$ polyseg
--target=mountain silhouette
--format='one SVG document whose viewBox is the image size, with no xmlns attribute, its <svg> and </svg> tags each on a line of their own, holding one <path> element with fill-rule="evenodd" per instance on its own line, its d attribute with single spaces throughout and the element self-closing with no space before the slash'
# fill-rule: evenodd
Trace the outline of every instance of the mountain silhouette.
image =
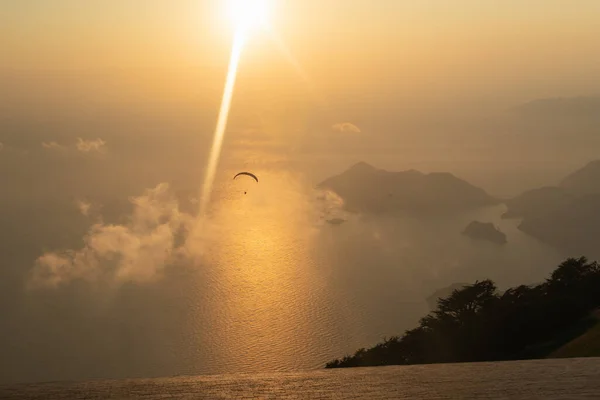
<svg viewBox="0 0 600 400">
<path fill-rule="evenodd" d="M 562 180 L 558 186 L 541 188 L 528 191 L 506 202 L 507 210 L 503 217 L 508 218 L 523 218 L 518 228 L 524 232 L 568 253 L 579 252 L 595 257 L 600 255 L 600 159 L 589 163 L 580 169 L 572 173 Z"/>
<path fill-rule="evenodd" d="M 540 217 L 557 208 L 567 205 L 575 198 L 560 187 L 543 187 L 538 189 L 529 190 L 514 198 L 506 201 L 507 211 L 501 218 L 509 218 Z"/>
<path fill-rule="evenodd" d="M 531 216 L 524 218 L 518 228 L 524 232 L 569 253 L 578 252 L 588 254 L 594 257 L 600 257 L 600 193 L 578 197 L 564 205 L 555 208 L 539 216 Z"/>
<path fill-rule="evenodd" d="M 425 212 L 440 211 L 452 211 L 476 208 L 498 202 L 481 189 L 449 173 L 431 173 L 427 174 L 414 170 L 398 172 L 391 172 L 376 168 L 364 162 L 359 162 L 341 174 L 330 178 L 319 184 L 320 188 L 332 190 L 344 199 L 346 209 L 350 211 L 377 213 L 400 211 L 421 211 Z"/>
<path fill-rule="evenodd" d="M 589 163 L 585 166 L 569 175 L 564 179 L 562 181 L 559 186 L 566 191 L 575 195 L 583 195 L 596 193 L 600 193 L 600 160 L 596 160 Z"/>
<path fill-rule="evenodd" d="M 531 101 L 520 105 L 513 109 L 519 115 L 528 118 L 540 118 L 544 119 L 549 118 L 555 119 L 560 118 L 564 118 L 577 119 L 586 118 L 597 120 L 600 116 L 600 97 L 596 96 L 583 96 L 579 97 L 544 98 Z"/>
<path fill-rule="evenodd" d="M 492 223 L 487 223 L 476 221 L 472 221 L 464 230 L 462 233 L 464 235 L 474 239 L 486 240 L 494 243 L 501 244 L 505 244 L 507 241 L 506 235 L 502 232 Z"/>
</svg>

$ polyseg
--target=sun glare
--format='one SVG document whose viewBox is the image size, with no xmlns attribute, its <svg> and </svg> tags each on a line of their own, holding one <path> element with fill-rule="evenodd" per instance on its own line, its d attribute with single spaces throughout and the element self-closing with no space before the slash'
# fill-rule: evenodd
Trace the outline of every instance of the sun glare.
<svg viewBox="0 0 600 400">
<path fill-rule="evenodd" d="M 223 95 L 206 171 L 199 209 L 200 216 L 204 217 L 209 204 L 216 172 L 218 165 L 232 101 L 242 50 L 251 30 L 266 27 L 269 11 L 268 0 L 228 0 L 228 11 L 235 25 L 235 33 Z"/>
<path fill-rule="evenodd" d="M 267 0 L 229 0 L 228 7 L 228 11 L 229 15 L 237 29 L 254 29 L 263 27 L 267 24 L 269 13 L 269 9 Z"/>
</svg>

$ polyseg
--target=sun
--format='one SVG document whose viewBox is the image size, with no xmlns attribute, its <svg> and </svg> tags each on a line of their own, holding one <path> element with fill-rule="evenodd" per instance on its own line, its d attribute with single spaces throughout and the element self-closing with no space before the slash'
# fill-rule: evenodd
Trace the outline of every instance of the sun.
<svg viewBox="0 0 600 400">
<path fill-rule="evenodd" d="M 237 29 L 250 30 L 265 27 L 268 21 L 269 13 L 269 6 L 267 0 L 228 0 L 228 11 L 229 15 Z"/>
</svg>

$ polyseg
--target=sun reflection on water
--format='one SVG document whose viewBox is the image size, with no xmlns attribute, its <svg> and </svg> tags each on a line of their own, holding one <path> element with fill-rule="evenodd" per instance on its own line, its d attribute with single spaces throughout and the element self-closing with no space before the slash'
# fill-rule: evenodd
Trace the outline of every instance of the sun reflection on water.
<svg viewBox="0 0 600 400">
<path fill-rule="evenodd" d="M 321 278 L 317 264 L 308 250 L 317 230 L 310 220 L 314 215 L 306 198 L 302 183 L 286 171 L 279 172 L 252 169 L 260 178 L 260 184 L 253 186 L 246 195 L 239 181 L 227 181 L 219 191 L 222 199 L 211 217 L 219 222 L 221 236 L 218 243 L 214 244 L 208 255 L 210 264 L 215 266 L 215 280 L 225 287 L 212 302 L 218 323 L 214 335 L 220 337 L 219 362 L 224 365 L 242 363 L 252 367 L 262 363 L 266 365 L 282 365 L 281 359 L 288 360 L 284 364 L 293 365 L 298 356 L 314 348 L 315 341 L 324 339 L 316 336 L 314 332 L 328 332 L 323 323 L 332 316 L 325 317 L 331 308 L 326 299 L 327 281 Z"/>
</svg>

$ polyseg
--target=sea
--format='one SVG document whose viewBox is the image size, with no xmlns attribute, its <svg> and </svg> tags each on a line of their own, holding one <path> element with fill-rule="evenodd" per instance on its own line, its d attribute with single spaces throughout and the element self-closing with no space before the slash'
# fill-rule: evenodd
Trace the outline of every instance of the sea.
<svg viewBox="0 0 600 400">
<path fill-rule="evenodd" d="M 0 398 L 7 400 L 35 399 L 44 400 L 99 399 L 234 399 L 476 399 L 545 399 L 598 399 L 600 391 L 600 358 L 485 363 L 366 368 L 287 373 L 198 376 L 184 376 L 164 378 L 76 382 L 54 382 L 34 384 L 0 386 Z"/>
<path fill-rule="evenodd" d="M 102 279 L 75 279 L 42 289 L 27 289 L 25 280 L 9 289 L 17 293 L 7 309 L 2 348 L 11 365 L 2 368 L 2 382 L 17 382 L 159 377 L 180 374 L 189 375 L 247 373 L 286 373 L 321 370 L 326 363 L 414 327 L 430 310 L 427 299 L 432 293 L 453 283 L 492 279 L 501 291 L 515 285 L 541 283 L 566 256 L 520 231 L 516 220 L 502 220 L 503 204 L 450 215 L 371 215 L 348 213 L 335 195 L 322 191 L 287 169 L 275 170 L 256 167 L 252 169 L 260 178 L 259 185 L 251 179 L 232 181 L 234 169 L 222 171 L 216 180 L 212 205 L 200 229 L 188 238 L 184 262 L 166 267 L 150 261 L 160 257 L 160 249 L 141 223 L 132 228 L 130 220 L 147 214 L 133 210 L 131 219 L 105 226 L 124 226 L 146 246 L 126 254 L 132 259 L 153 255 L 139 272 L 132 266 L 123 280 L 114 274 Z M 495 223 L 508 237 L 504 245 L 468 238 L 460 233 L 473 220 Z M 194 211 L 181 205 L 177 218 Z M 101 243 L 107 236 L 95 236 L 86 243 Z M 80 240 L 71 250 L 80 252 L 86 242 Z M 161 203 L 157 201 L 137 201 L 145 205 Z"/>
</svg>

